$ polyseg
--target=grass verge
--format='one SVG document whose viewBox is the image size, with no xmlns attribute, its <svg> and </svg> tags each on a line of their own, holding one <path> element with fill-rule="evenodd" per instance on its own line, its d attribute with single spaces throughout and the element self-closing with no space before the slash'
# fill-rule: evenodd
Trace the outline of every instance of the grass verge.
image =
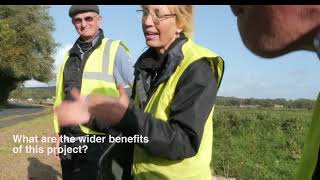
<svg viewBox="0 0 320 180">
<path fill-rule="evenodd" d="M 31 137 L 31 136 L 46 137 L 53 135 L 52 118 L 52 113 L 30 121 L 23 122 L 13 126 L 2 128 L 0 134 L 1 137 L 0 142 L 0 179 L 20 180 L 23 179 L 61 179 L 60 163 L 53 158 L 53 156 L 40 153 L 27 153 L 24 151 L 21 153 L 13 153 L 13 148 L 21 146 L 25 148 L 28 144 L 36 148 L 36 146 L 46 148 L 52 144 L 50 143 L 21 143 L 15 143 L 13 139 L 13 135 L 23 135 Z"/>
</svg>

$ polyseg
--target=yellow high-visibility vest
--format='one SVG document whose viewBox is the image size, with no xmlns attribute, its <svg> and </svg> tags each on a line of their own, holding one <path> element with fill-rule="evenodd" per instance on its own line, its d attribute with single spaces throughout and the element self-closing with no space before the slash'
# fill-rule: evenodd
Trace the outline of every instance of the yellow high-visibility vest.
<svg viewBox="0 0 320 180">
<path fill-rule="evenodd" d="M 113 74 L 114 66 L 116 51 L 119 45 L 122 45 L 126 50 L 129 54 L 129 49 L 119 40 L 111 40 L 107 38 L 103 38 L 101 43 L 89 56 L 85 65 L 82 77 L 81 88 L 80 93 L 85 96 L 91 94 L 114 96 L 114 97 L 119 96 L 118 92 Z M 69 53 L 68 52 L 64 59 L 64 63 L 61 67 L 60 71 L 57 75 L 56 88 L 56 97 L 55 101 L 54 106 L 55 107 L 62 103 L 64 98 L 63 83 L 63 75 L 65 64 L 69 57 Z M 95 131 L 86 127 L 82 125 L 79 125 L 82 132 L 86 134 L 99 134 L 104 135 L 105 133 Z M 54 118 L 53 120 L 55 133 L 59 133 L 60 131 L 59 123 L 58 122 L 57 117 L 54 113 Z"/>
<path fill-rule="evenodd" d="M 313 109 L 312 121 L 311 122 L 308 133 L 307 132 L 306 138 L 304 142 L 304 146 L 302 156 L 295 178 L 297 180 L 311 180 L 318 160 L 318 156 L 320 139 L 320 92 L 318 96 L 318 97 Z"/>
<path fill-rule="evenodd" d="M 134 178 L 137 180 L 162 180 L 166 179 L 173 180 L 211 180 L 212 178 L 210 167 L 212 153 L 213 139 L 213 115 L 214 105 L 205 123 L 203 135 L 199 149 L 195 156 L 181 160 L 170 160 L 153 155 L 141 147 L 137 145 L 134 146 L 134 158 L 133 162 Z M 210 50 L 206 48 L 199 46 L 189 39 L 182 47 L 183 57 L 184 57 L 181 63 L 167 81 L 163 82 L 159 85 L 147 104 L 144 111 L 152 114 L 152 116 L 161 120 L 166 121 L 170 118 L 170 105 L 173 99 L 175 90 L 180 77 L 190 64 L 205 57 L 210 63 L 213 71 L 216 76 L 218 84 L 219 86 L 224 70 L 224 62 L 222 58 Z M 139 105 L 139 93 L 136 93 L 135 98 L 135 106 Z"/>
</svg>

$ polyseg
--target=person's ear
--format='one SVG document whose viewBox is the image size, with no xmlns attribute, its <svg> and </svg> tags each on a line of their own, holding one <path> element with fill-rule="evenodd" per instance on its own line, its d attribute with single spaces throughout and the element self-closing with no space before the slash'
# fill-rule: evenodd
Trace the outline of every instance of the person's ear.
<svg viewBox="0 0 320 180">
<path fill-rule="evenodd" d="M 176 33 L 179 34 L 183 31 L 184 24 L 182 23 L 177 22 L 176 27 L 177 25 L 177 28 Z"/>
<path fill-rule="evenodd" d="M 100 28 L 102 20 L 102 16 L 98 15 L 97 18 L 98 25 Z"/>
</svg>

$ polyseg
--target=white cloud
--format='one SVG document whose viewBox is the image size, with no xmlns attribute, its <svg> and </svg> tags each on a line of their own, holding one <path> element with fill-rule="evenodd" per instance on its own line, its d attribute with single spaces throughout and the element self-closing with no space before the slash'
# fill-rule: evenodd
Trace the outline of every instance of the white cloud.
<svg viewBox="0 0 320 180">
<path fill-rule="evenodd" d="M 219 94 L 219 95 L 224 96 L 232 96 L 246 98 L 254 97 L 256 98 L 260 98 L 261 94 L 263 94 L 263 96 L 273 96 L 271 95 L 271 91 L 274 87 L 274 83 L 261 78 L 255 73 L 251 72 L 246 72 L 239 76 L 235 77 L 231 79 L 224 79 L 225 81 L 222 88 L 219 91 L 223 89 Z"/>
<path fill-rule="evenodd" d="M 54 68 L 53 72 L 55 77 L 58 70 L 59 70 L 64 60 L 64 58 L 67 52 L 72 46 L 72 44 L 67 44 L 60 47 L 58 47 L 58 49 L 54 55 L 54 60 L 55 60 L 54 64 Z M 51 81 L 47 84 L 48 83 L 44 83 L 34 80 L 27 80 L 29 81 L 25 81 L 24 84 L 25 87 L 44 87 L 50 85 L 50 86 L 55 84 L 55 83 Z"/>
<path fill-rule="evenodd" d="M 46 83 L 41 82 L 34 80 L 27 80 L 29 81 L 25 81 L 24 84 L 25 87 L 46 87 L 49 85 Z"/>
<path fill-rule="evenodd" d="M 72 44 L 67 44 L 65 45 L 58 49 L 58 50 L 54 56 L 55 61 L 54 65 L 55 63 L 54 69 L 54 73 L 58 73 L 57 72 L 60 68 L 64 60 L 64 58 L 68 50 L 70 50 L 72 46 Z"/>
<path fill-rule="evenodd" d="M 247 72 L 245 76 L 243 81 L 241 82 L 240 80 L 243 89 L 247 89 L 248 88 L 256 90 L 261 89 L 263 89 L 271 87 L 271 83 L 261 79 L 259 79 L 255 76 L 254 75 L 253 73 L 249 72 Z"/>
<path fill-rule="evenodd" d="M 291 71 L 288 72 L 289 77 L 290 76 L 296 76 L 296 77 L 300 76 L 304 76 L 306 74 L 306 70 L 302 69 L 296 69 L 292 71 Z"/>
</svg>

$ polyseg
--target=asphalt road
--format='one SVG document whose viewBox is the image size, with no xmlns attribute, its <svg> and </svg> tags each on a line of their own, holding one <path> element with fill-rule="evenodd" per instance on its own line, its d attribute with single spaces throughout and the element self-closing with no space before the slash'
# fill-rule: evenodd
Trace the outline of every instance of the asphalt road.
<svg viewBox="0 0 320 180">
<path fill-rule="evenodd" d="M 19 115 L 30 114 L 39 112 L 43 111 L 44 107 L 42 106 L 26 104 L 9 104 L 7 108 L 1 109 L 0 110 L 0 118 L 2 118 L 8 116 L 15 115 Z"/>
<path fill-rule="evenodd" d="M 7 108 L 0 109 L 0 128 L 11 126 L 16 124 L 20 122 L 31 120 L 41 116 L 49 112 L 47 107 L 37 105 L 23 104 L 9 104 Z"/>
<path fill-rule="evenodd" d="M 49 113 L 51 109 L 48 109 L 48 107 L 38 105 L 24 104 L 20 104 L 16 103 L 18 104 L 9 104 L 7 108 L 0 109 L 0 128 L 11 126 L 16 124 L 20 122 L 31 120 Z M 125 88 L 127 94 L 130 98 L 131 92 L 131 88 Z"/>
</svg>

